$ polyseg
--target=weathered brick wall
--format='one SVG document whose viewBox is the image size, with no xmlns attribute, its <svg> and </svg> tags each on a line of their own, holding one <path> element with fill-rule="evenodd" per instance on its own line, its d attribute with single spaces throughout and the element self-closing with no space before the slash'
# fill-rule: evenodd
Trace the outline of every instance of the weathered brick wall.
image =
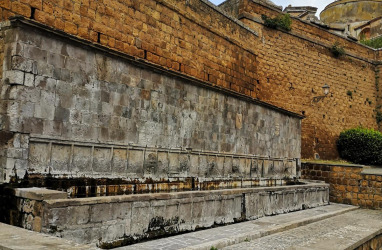
<svg viewBox="0 0 382 250">
<path fill-rule="evenodd" d="M 302 157 L 311 158 L 317 152 L 321 158 L 338 158 L 335 142 L 340 132 L 347 128 L 361 126 L 377 128 L 376 115 L 375 109 L 377 100 L 377 94 L 375 86 L 375 67 L 371 62 L 375 56 L 374 51 L 351 41 L 329 33 L 323 29 L 293 18 L 292 32 L 277 31 L 266 28 L 255 19 L 261 20 L 261 14 L 273 17 L 280 13 L 276 9 L 264 7 L 252 1 L 248 1 L 240 10 L 239 15 L 244 16 L 241 20 L 249 27 L 258 32 L 263 43 L 257 58 L 259 71 L 258 76 L 259 85 L 258 90 L 259 97 L 278 106 L 298 112 L 303 112 L 306 116 L 302 124 Z M 329 49 L 336 42 L 342 44 L 349 55 L 357 55 L 358 58 L 348 56 L 338 59 L 333 57 Z M 329 96 L 316 102 L 312 98 L 323 95 L 321 87 L 326 83 L 331 87 Z M 249 19 L 252 14 L 253 20 Z"/>
<path fill-rule="evenodd" d="M 6 1 L 3 5 L 3 19 L 16 14 L 32 18 L 40 22 L 80 37 L 155 63 L 222 86 L 240 91 L 249 95 L 255 95 L 252 85 L 256 78 L 256 56 L 249 46 L 242 46 L 247 37 L 257 37 L 236 23 L 199 1 L 127 1 L 121 2 L 116 0 L 95 2 L 89 1 L 60 1 L 44 0 L 25 3 Z"/>
<path fill-rule="evenodd" d="M 376 101 L 375 74 L 373 61 L 376 57 L 374 51 L 304 22 L 294 19 L 291 33 L 271 30 L 250 19 L 251 15 L 258 19 L 262 13 L 272 17 L 278 14 L 278 10 L 264 6 L 254 1 L 231 1 L 233 5 L 240 4 L 231 14 L 249 14 L 247 18 L 240 17 L 242 22 L 254 31 L 249 30 L 241 24 L 229 18 L 201 0 L 179 1 L 172 0 L 126 1 L 100 1 L 96 3 L 87 1 L 54 1 L 48 0 L 24 2 L 6 0 L 1 3 L 1 11 L 3 19 L 19 14 L 80 37 L 203 80 L 211 84 L 231 89 L 293 111 L 305 114 L 307 118 L 302 122 L 303 143 L 303 157 L 312 158 L 316 152 L 323 158 L 338 158 L 335 145 L 335 141 L 339 133 L 344 129 L 361 125 L 367 127 L 377 128 L 375 116 Z M 344 45 L 348 55 L 339 59 L 334 58 L 327 49 L 337 41 Z M 322 95 L 322 87 L 325 83 L 331 86 L 331 95 L 317 102 L 313 102 L 313 97 Z"/>
<path fill-rule="evenodd" d="M 128 178 L 132 181 L 152 180 L 166 182 L 170 177 L 179 178 L 193 177 L 200 180 L 204 178 L 276 178 L 295 177 L 300 155 L 300 118 L 292 113 L 271 107 L 267 104 L 233 96 L 215 89 L 198 86 L 196 82 L 171 76 L 165 71 L 159 72 L 120 57 L 116 57 L 89 46 L 71 41 L 67 38 L 55 35 L 48 31 L 36 29 L 17 20 L 6 30 L 9 34 L 4 71 L 5 83 L 3 87 L 7 95 L 8 104 L 4 130 L 15 133 L 13 142 L 20 142 L 7 149 L 4 180 L 9 181 L 12 176 L 24 177 L 25 173 L 39 175 L 104 178 Z"/>
<path fill-rule="evenodd" d="M 356 248 L 355 250 L 364 250 L 377 249 L 381 249 L 382 247 L 382 235 L 380 234 L 379 234 L 372 239 L 368 241 L 362 245 Z"/>
<path fill-rule="evenodd" d="M 302 178 L 307 179 L 324 181 L 330 185 L 330 201 L 358 206 L 363 208 L 382 209 L 382 176 L 375 174 L 362 174 L 362 166 L 352 165 L 349 166 L 343 165 L 317 164 L 313 163 L 302 163 Z"/>
</svg>

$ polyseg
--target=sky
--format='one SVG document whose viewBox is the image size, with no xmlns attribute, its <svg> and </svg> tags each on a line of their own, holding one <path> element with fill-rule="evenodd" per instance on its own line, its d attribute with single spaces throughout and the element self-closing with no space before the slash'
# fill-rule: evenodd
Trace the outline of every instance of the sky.
<svg viewBox="0 0 382 250">
<path fill-rule="evenodd" d="M 317 16 L 319 16 L 319 13 L 330 3 L 335 1 L 333 0 L 271 0 L 277 5 L 282 5 L 284 8 L 290 4 L 293 6 L 311 6 L 318 7 Z M 222 0 L 209 0 L 212 2 L 216 5 L 217 5 L 224 1 Z"/>
</svg>

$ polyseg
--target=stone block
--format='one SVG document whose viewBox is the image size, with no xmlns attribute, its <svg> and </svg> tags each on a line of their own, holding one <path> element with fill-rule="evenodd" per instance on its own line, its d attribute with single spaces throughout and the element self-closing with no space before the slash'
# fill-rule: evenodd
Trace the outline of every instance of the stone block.
<svg viewBox="0 0 382 250">
<path fill-rule="evenodd" d="M 157 153 L 158 152 L 145 150 L 144 155 L 145 153 L 144 158 L 143 169 L 145 178 L 155 178 L 158 171 L 158 164 Z"/>
<path fill-rule="evenodd" d="M 92 157 L 92 149 L 91 147 L 81 146 L 75 146 L 73 150 L 73 158 L 71 167 L 70 172 L 75 173 L 80 173 L 87 174 L 92 172 L 91 165 L 92 165 L 91 161 Z"/>
<path fill-rule="evenodd" d="M 128 202 L 124 202 L 122 203 L 112 203 L 111 206 L 111 211 L 113 220 L 123 220 L 121 221 L 131 220 L 132 208 L 132 203 Z"/>
<path fill-rule="evenodd" d="M 69 120 L 70 112 L 68 109 L 60 107 L 56 107 L 58 108 L 55 108 L 54 116 L 54 120 L 57 121 L 62 121 L 60 122 L 67 121 Z"/>
<path fill-rule="evenodd" d="M 52 165 L 51 173 L 54 174 L 62 174 L 69 173 L 70 164 L 71 164 L 70 160 L 71 156 L 71 150 L 72 152 L 71 146 L 66 145 L 54 144 L 52 146 L 51 167 Z"/>
<path fill-rule="evenodd" d="M 34 217 L 33 222 L 32 230 L 37 232 L 41 232 L 42 226 L 42 222 L 41 217 Z"/>
<path fill-rule="evenodd" d="M 44 173 L 48 173 L 50 164 L 50 151 L 49 144 L 45 143 L 38 143 L 32 142 L 34 143 L 30 143 L 29 160 L 29 167 L 28 172 Z"/>
<path fill-rule="evenodd" d="M 23 85 L 24 83 L 24 77 L 25 73 L 23 71 L 13 70 L 11 71 L 5 71 L 4 74 L 4 78 L 6 83 L 13 85 Z"/>
<path fill-rule="evenodd" d="M 90 222 L 106 222 L 113 219 L 111 204 L 107 203 L 103 204 L 96 204 L 91 206 L 90 209 Z"/>
<path fill-rule="evenodd" d="M 233 163 L 233 158 L 229 157 L 225 157 L 224 164 L 224 177 L 228 177 L 232 175 Z"/>
<path fill-rule="evenodd" d="M 61 199 L 66 199 L 67 197 L 67 193 L 65 192 L 40 188 L 18 188 L 14 190 L 16 198 L 17 197 L 40 201 L 44 200 Z"/>
<path fill-rule="evenodd" d="M 189 156 L 190 167 L 189 176 L 196 177 L 198 176 L 199 172 L 199 155 L 192 153 Z"/>
<path fill-rule="evenodd" d="M 172 174 L 179 175 L 180 171 L 179 153 L 169 153 L 168 156 L 169 164 L 168 168 L 169 174 Z"/>
<path fill-rule="evenodd" d="M 73 206 L 69 207 L 68 211 L 68 215 L 67 222 L 68 226 L 76 227 L 79 225 L 83 225 L 89 223 L 90 219 L 91 211 L 90 206 L 86 205 L 88 206 Z"/>
<path fill-rule="evenodd" d="M 17 70 L 25 72 L 32 72 L 33 66 L 33 61 L 25 58 L 21 56 L 19 56 L 15 55 L 17 56 L 12 56 L 12 70 Z"/>
<path fill-rule="evenodd" d="M 20 108 L 20 116 L 25 117 L 26 117 L 30 118 L 34 116 L 35 110 L 35 104 L 31 102 L 22 102 Z"/>
<path fill-rule="evenodd" d="M 129 159 L 127 171 L 127 176 L 132 178 L 133 177 L 137 176 L 140 177 L 143 175 L 143 168 L 144 156 L 144 152 L 141 150 L 136 150 L 130 149 L 128 159 Z"/>
<path fill-rule="evenodd" d="M 201 177 L 206 177 L 208 174 L 208 160 L 207 155 L 199 155 L 199 171 L 198 176 Z"/>
<path fill-rule="evenodd" d="M 19 92 L 20 94 L 18 98 L 19 99 L 27 102 L 38 103 L 41 101 L 41 91 L 37 88 L 24 88 L 22 92 Z"/>
<path fill-rule="evenodd" d="M 22 149 L 20 148 L 9 148 L 7 151 L 7 157 L 21 159 L 22 157 Z"/>
<path fill-rule="evenodd" d="M 128 159 L 127 158 L 127 150 L 125 149 L 120 149 L 116 148 L 113 150 L 112 167 L 112 171 L 114 175 L 120 176 L 124 176 L 126 175 L 127 163 Z"/>
<path fill-rule="evenodd" d="M 125 224 L 119 223 L 115 223 L 117 224 L 110 225 L 106 225 L 101 227 L 100 234 L 101 236 L 100 241 L 103 242 L 110 242 L 122 239 L 125 233 Z"/>
<path fill-rule="evenodd" d="M 98 148 L 94 148 L 93 161 L 93 172 L 100 173 L 102 173 L 104 175 L 110 175 L 111 173 L 111 162 L 112 158 L 111 149 L 109 148 L 100 148 L 96 147 Z"/>
<path fill-rule="evenodd" d="M 132 208 L 132 213 L 131 222 L 130 224 L 131 228 L 130 232 L 132 235 L 136 234 L 138 235 L 147 232 L 151 218 L 150 211 L 150 203 L 148 202 L 134 202 Z"/>
<path fill-rule="evenodd" d="M 54 119 L 55 115 L 55 109 L 54 105 L 50 104 L 46 104 L 43 102 L 40 104 L 38 104 L 34 105 L 34 113 L 33 117 L 50 120 L 52 121 Z"/>
</svg>

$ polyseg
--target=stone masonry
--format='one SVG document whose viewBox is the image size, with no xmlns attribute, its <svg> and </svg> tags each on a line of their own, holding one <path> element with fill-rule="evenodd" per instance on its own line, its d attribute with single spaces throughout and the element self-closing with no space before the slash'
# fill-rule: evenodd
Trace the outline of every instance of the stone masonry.
<svg viewBox="0 0 382 250">
<path fill-rule="evenodd" d="M 324 181 L 330 185 L 330 201 L 333 202 L 353 205 L 371 209 L 382 209 L 382 175 L 377 173 L 363 173 L 363 167 L 359 165 L 345 165 L 306 163 L 302 163 L 302 177 L 307 179 Z"/>
<path fill-rule="evenodd" d="M 49 29 L 33 28 L 35 24 L 15 19 L 9 27 L 4 28 L 5 50 L 2 96 L 2 130 L 10 135 L 2 148 L 2 181 L 8 182 L 17 177 L 22 179 L 26 175 L 60 177 L 127 178 L 132 181 L 137 180 L 167 181 L 171 177 L 183 178 L 194 177 L 200 181 L 204 179 L 261 178 L 274 178 L 297 177 L 301 149 L 300 139 L 301 117 L 295 114 L 252 99 L 236 96 L 220 90 L 203 87 L 202 83 L 176 77 L 130 60 L 87 46 L 82 42 L 74 42 L 72 38 L 53 34 Z"/>
<path fill-rule="evenodd" d="M 195 191 L 153 194 L 143 194 L 116 196 L 66 199 L 67 194 L 63 192 L 35 188 L 15 189 L 15 195 L 18 206 L 13 212 L 21 219 L 21 226 L 58 237 L 72 240 L 78 243 L 96 243 L 100 248 L 107 248 L 130 244 L 143 240 L 172 235 L 204 228 L 249 220 L 321 206 L 328 205 L 328 185 L 324 183 L 307 183 L 296 186 L 280 187 L 261 187 L 257 188 L 205 191 Z"/>
<path fill-rule="evenodd" d="M 212 86 L 217 86 L 259 99 L 306 116 L 302 124 L 302 158 L 312 158 L 316 153 L 322 158 L 338 158 L 335 141 L 342 130 L 361 125 L 367 127 L 378 128 L 376 116 L 379 105 L 378 100 L 378 86 L 375 69 L 380 60 L 379 52 L 359 44 L 351 40 L 331 33 L 323 27 L 293 17 L 292 32 L 267 29 L 263 24 L 261 18 L 262 13 L 272 18 L 280 13 L 279 9 L 257 0 L 229 0 L 218 8 L 205 0 L 186 0 L 178 1 L 170 0 L 124 1 L 111 0 L 94 2 L 86 0 L 66 1 L 39 0 L 34 1 L 17 1 L 5 0 L 0 3 L 0 16 L 4 21 L 15 15 L 21 15 L 67 33 L 182 74 L 204 81 Z M 345 47 L 346 55 L 341 58 L 334 58 L 329 49 L 336 41 Z M 330 86 L 330 95 L 318 102 L 313 102 L 313 98 L 322 95 L 321 87 L 325 84 Z"/>
</svg>

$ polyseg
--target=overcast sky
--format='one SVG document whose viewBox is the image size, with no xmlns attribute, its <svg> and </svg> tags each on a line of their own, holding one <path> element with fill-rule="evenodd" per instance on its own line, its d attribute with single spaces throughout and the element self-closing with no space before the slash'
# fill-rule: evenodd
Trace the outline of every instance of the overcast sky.
<svg viewBox="0 0 382 250">
<path fill-rule="evenodd" d="M 277 5 L 282 5 L 284 8 L 290 4 L 293 6 L 311 6 L 318 7 L 317 16 L 319 16 L 319 13 L 323 10 L 325 6 L 332 2 L 334 2 L 334 0 L 271 0 Z M 224 1 L 222 0 L 209 0 L 212 2 L 217 5 Z"/>
</svg>

